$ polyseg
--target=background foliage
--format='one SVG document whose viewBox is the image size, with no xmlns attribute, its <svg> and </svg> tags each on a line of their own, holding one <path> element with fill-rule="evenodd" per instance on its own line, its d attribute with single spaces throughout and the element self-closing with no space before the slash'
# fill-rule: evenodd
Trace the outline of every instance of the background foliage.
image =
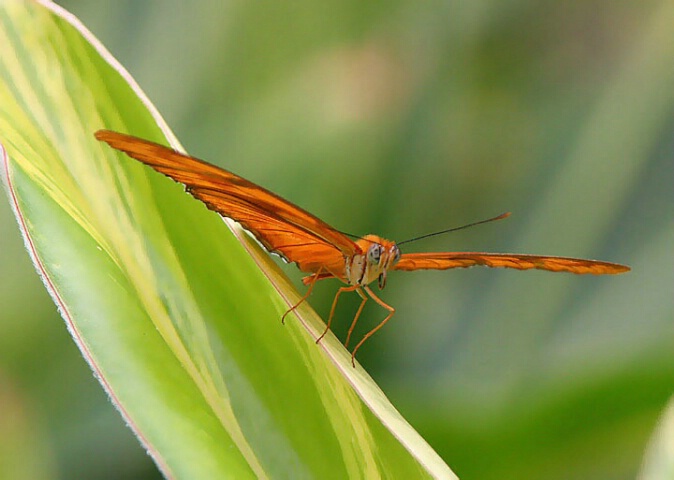
<svg viewBox="0 0 674 480">
<path fill-rule="evenodd" d="M 534 272 L 474 270 L 393 275 L 382 297 L 399 310 L 390 324 L 361 350 L 360 358 L 392 401 L 462 478 L 633 478 L 639 468 L 644 448 L 674 386 L 674 258 L 673 239 L 674 105 L 674 2 L 534 1 L 428 2 L 186 2 L 86 2 L 70 0 L 59 3 L 78 15 L 137 79 L 191 153 L 224 166 L 287 197 L 344 231 L 403 239 L 511 210 L 515 215 L 505 222 L 410 245 L 411 249 L 512 251 L 594 257 L 628 263 L 635 271 L 620 277 L 590 278 Z M 13 412 L 0 428 L 31 446 L 32 467 L 44 477 L 153 478 L 156 470 L 107 400 L 76 349 L 31 266 L 6 203 L 1 201 L 0 293 L 0 381 L 3 412 Z M 320 313 L 327 312 L 336 284 L 318 286 L 311 302 Z M 371 305 L 365 312 L 363 329 L 379 320 L 382 312 Z M 350 318 L 356 299 L 340 304 L 340 318 Z"/>
</svg>

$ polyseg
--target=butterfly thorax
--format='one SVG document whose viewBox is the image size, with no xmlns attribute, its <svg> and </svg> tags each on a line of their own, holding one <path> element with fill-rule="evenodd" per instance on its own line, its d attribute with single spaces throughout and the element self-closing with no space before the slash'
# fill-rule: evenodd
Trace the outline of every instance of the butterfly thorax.
<svg viewBox="0 0 674 480">
<path fill-rule="evenodd" d="M 362 253 L 358 253 L 346 259 L 345 266 L 345 273 L 346 281 L 351 285 L 367 285 L 378 278 L 379 289 L 383 289 L 386 283 L 387 274 L 387 270 L 397 263 L 400 257 L 400 251 L 395 242 L 384 239 L 375 235 L 367 235 L 356 242 Z"/>
</svg>

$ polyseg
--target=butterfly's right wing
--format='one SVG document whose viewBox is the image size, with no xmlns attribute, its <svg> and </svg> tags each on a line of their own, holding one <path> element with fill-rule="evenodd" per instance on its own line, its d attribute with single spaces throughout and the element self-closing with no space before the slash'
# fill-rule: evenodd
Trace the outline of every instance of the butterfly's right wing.
<svg viewBox="0 0 674 480">
<path fill-rule="evenodd" d="M 336 276 L 343 275 L 344 257 L 360 252 L 360 248 L 350 239 L 313 215 L 275 194 L 243 178 L 223 169 L 159 144 L 121 133 L 101 129 L 95 135 L 98 140 L 104 141 L 114 148 L 147 165 L 185 186 L 187 192 L 204 203 L 208 208 L 236 221 L 253 234 L 258 241 L 271 252 L 279 254 L 288 261 L 297 263 L 299 268 L 306 272 L 315 272 L 321 268 L 330 268 Z"/>
</svg>

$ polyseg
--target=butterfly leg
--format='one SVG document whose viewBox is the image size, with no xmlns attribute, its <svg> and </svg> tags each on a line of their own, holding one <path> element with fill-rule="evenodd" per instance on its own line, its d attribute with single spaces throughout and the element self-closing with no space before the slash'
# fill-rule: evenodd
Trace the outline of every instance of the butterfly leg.
<svg viewBox="0 0 674 480">
<path fill-rule="evenodd" d="M 350 339 L 351 335 L 368 298 L 363 292 L 361 288 L 357 288 L 356 291 L 362 300 L 358 309 L 355 315 L 347 334 L 346 340 L 344 344 L 347 349 Z"/>
<path fill-rule="evenodd" d="M 318 279 L 321 272 L 322 268 L 318 268 L 320 269 L 313 275 L 313 278 L 309 284 L 306 292 L 298 302 L 288 310 L 284 313 L 281 319 L 282 324 L 284 324 L 286 316 L 290 313 L 297 309 L 310 295 L 316 282 Z"/>
<path fill-rule="evenodd" d="M 318 338 L 315 343 L 319 343 L 321 339 L 325 336 L 330 329 L 336 306 L 338 302 L 340 295 L 344 292 L 348 292 L 353 291 L 358 289 L 358 285 L 352 285 L 354 286 L 341 287 L 337 292 L 333 301 L 328 320 L 326 328 L 322 334 Z"/>
<path fill-rule="evenodd" d="M 357 351 L 367 339 L 384 326 L 388 321 L 395 313 L 395 309 L 381 300 L 376 295 L 368 286 L 364 286 L 363 288 L 369 296 L 371 298 L 382 307 L 389 311 L 388 316 L 375 327 L 365 335 L 355 347 L 352 352 L 352 364 L 355 368 L 355 356 Z"/>
</svg>

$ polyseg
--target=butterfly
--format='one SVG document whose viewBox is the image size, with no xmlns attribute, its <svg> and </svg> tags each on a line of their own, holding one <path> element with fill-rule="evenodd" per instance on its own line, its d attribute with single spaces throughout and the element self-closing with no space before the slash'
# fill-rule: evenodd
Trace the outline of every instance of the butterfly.
<svg viewBox="0 0 674 480">
<path fill-rule="evenodd" d="M 235 220 L 254 236 L 269 252 L 277 254 L 309 275 L 303 278 L 303 283 L 309 287 L 304 296 L 282 316 L 282 320 L 308 298 L 316 281 L 334 278 L 346 283 L 335 294 L 325 330 L 316 341 L 318 343 L 330 329 L 339 297 L 346 292 L 356 292 L 362 299 L 347 334 L 345 344 L 347 348 L 354 328 L 367 301 L 371 299 L 388 312 L 383 320 L 362 337 L 350 353 L 354 367 L 356 353 L 363 343 L 386 324 L 395 313 L 395 309 L 379 298 L 368 285 L 376 280 L 380 290 L 386 286 L 388 272 L 396 270 L 409 271 L 428 269 L 440 270 L 469 267 L 477 265 L 525 270 L 534 269 L 581 274 L 618 274 L 631 270 L 627 266 L 602 261 L 552 256 L 474 252 L 442 252 L 402 253 L 397 243 L 375 235 L 367 235 L 355 241 L 310 213 L 264 188 L 221 168 L 153 142 L 129 135 L 107 130 L 99 130 L 94 134 L 97 139 L 184 185 L 188 193 L 222 216 Z M 506 218 L 509 212 L 496 217 L 459 228 Z M 414 239 L 419 239 L 451 230 L 446 230 Z"/>
</svg>

